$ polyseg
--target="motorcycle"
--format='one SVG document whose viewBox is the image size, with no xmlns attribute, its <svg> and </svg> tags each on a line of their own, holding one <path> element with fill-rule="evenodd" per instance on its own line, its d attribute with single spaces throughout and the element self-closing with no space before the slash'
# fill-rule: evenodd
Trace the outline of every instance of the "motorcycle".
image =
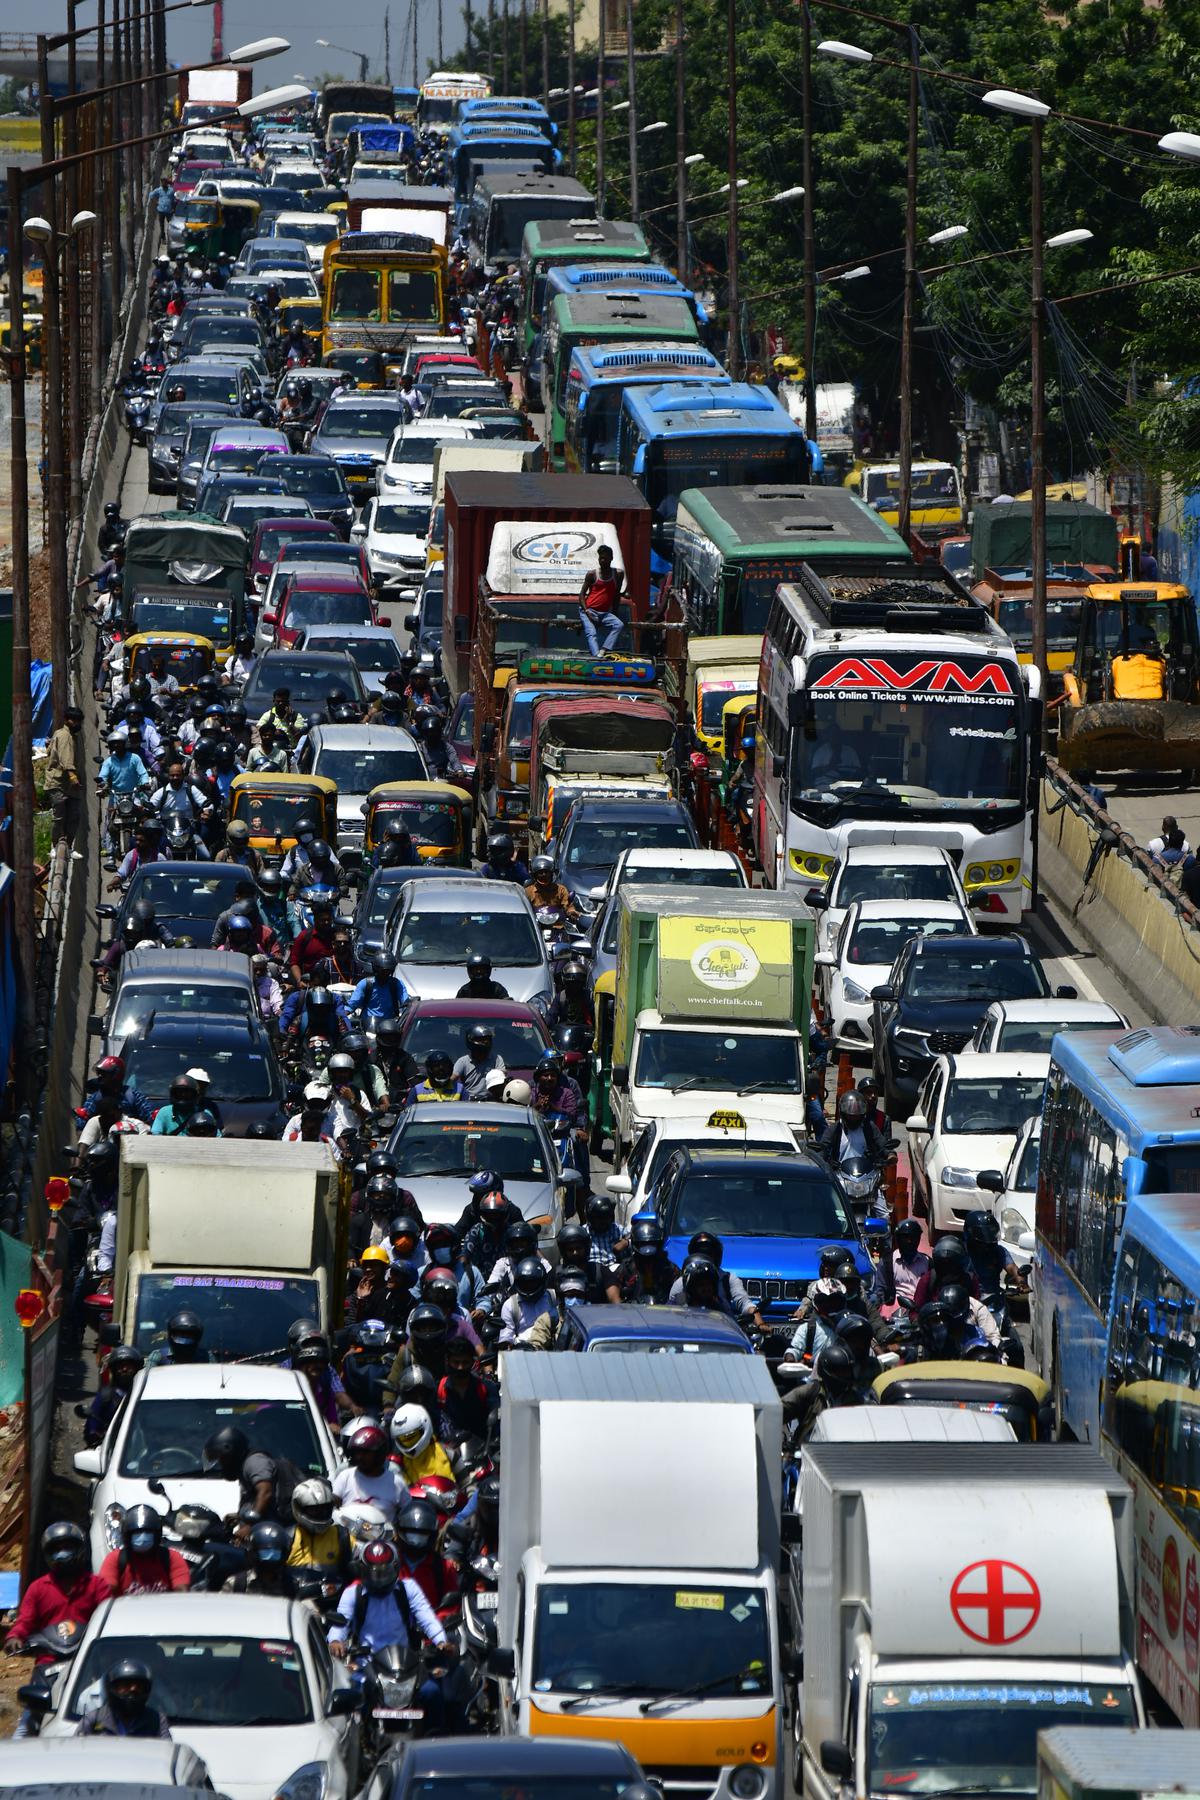
<svg viewBox="0 0 1200 1800">
<path fill-rule="evenodd" d="M 486 1675 L 487 1658 L 498 1642 L 497 1612 L 499 1564 L 493 1555 L 481 1554 L 471 1558 L 462 1571 L 459 1645 L 463 1668 L 471 1672 L 471 1695 L 468 1704 L 468 1722 L 485 1732 L 493 1729 L 498 1715 L 499 1701 L 495 1685 Z"/>
<path fill-rule="evenodd" d="M 865 1157 L 852 1157 L 840 1163 L 834 1171 L 839 1186 L 861 1226 L 873 1219 L 882 1220 L 885 1230 L 888 1222 L 888 1203 L 882 1187 L 884 1168 Z"/>
<path fill-rule="evenodd" d="M 164 1537 L 188 1564 L 190 1587 L 193 1591 L 218 1592 L 230 1577 L 243 1571 L 247 1565 L 247 1551 L 232 1539 L 229 1529 L 221 1515 L 199 1502 L 187 1502 L 174 1507 L 161 1478 L 153 1477 L 148 1482 L 149 1492 L 167 1501 L 167 1511 L 164 1517 Z"/>
<path fill-rule="evenodd" d="M 26 1647 L 29 1654 L 48 1656 L 54 1660 L 36 1667 L 30 1681 L 18 1688 L 18 1697 L 26 1709 L 23 1735 L 39 1737 L 42 1724 L 54 1707 L 56 1686 L 80 1647 L 85 1633 L 85 1625 L 67 1620 L 38 1631 L 27 1640 Z"/>
<path fill-rule="evenodd" d="M 370 1762 L 376 1761 L 386 1750 L 391 1739 L 405 1731 L 412 1732 L 425 1718 L 425 1707 L 414 1704 L 417 1689 L 423 1677 L 423 1653 L 406 1646 L 392 1645 L 373 1652 L 363 1645 L 351 1650 L 347 1658 L 347 1665 L 353 1681 L 363 1695 L 364 1749 Z"/>
</svg>

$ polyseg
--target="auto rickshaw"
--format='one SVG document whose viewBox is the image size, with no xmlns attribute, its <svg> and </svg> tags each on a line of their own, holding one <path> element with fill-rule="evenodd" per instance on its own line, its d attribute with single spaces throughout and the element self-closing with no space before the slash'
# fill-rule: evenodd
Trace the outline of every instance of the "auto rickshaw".
<svg viewBox="0 0 1200 1800">
<path fill-rule="evenodd" d="M 257 235 L 259 230 L 260 205 L 258 201 L 244 197 L 232 197 L 221 201 L 221 248 L 235 256 L 246 242 Z"/>
<path fill-rule="evenodd" d="M 329 350 L 322 358 L 322 366 L 344 370 L 352 375 L 357 387 L 364 389 L 378 388 L 385 386 L 385 360 L 382 351 L 359 348 L 340 348 Z"/>
<path fill-rule="evenodd" d="M 216 196 L 189 196 L 182 210 L 183 254 L 191 260 L 213 261 L 225 246 L 222 235 L 222 206 Z"/>
<path fill-rule="evenodd" d="M 176 681 L 182 694 L 195 692 L 201 677 L 213 672 L 216 660 L 216 650 L 211 640 L 195 634 L 143 632 L 134 634 L 126 640 L 126 680 L 131 682 L 140 676 L 148 675 L 152 667 L 161 662 L 165 663 L 167 671 Z"/>
<path fill-rule="evenodd" d="M 757 691 L 762 637 L 744 634 L 690 639 L 687 652 L 686 691 L 690 720 L 700 747 L 711 754 L 721 754 L 724 748 L 722 730 L 725 706 L 731 701 L 753 699 Z"/>
<path fill-rule="evenodd" d="M 1006 1418 L 1020 1442 L 1050 1441 L 1054 1430 L 1049 1383 L 1030 1371 L 989 1362 L 934 1360 L 891 1368 L 876 1378 L 873 1387 L 880 1404 L 937 1405 L 991 1412 Z"/>
<path fill-rule="evenodd" d="M 593 986 L 594 1034 L 588 1100 L 589 1115 L 591 1120 L 590 1147 L 593 1154 L 599 1154 L 605 1137 L 613 1135 L 613 1120 L 611 1106 L 611 1079 L 613 1056 L 616 972 L 610 969 L 596 978 Z"/>
<path fill-rule="evenodd" d="M 297 843 L 296 824 L 305 815 L 316 822 L 318 835 L 335 847 L 337 838 L 337 791 L 335 783 L 327 777 L 285 774 L 268 775 L 244 773 L 235 777 L 230 789 L 229 821 L 242 820 L 250 830 L 250 845 L 270 862 L 277 862 Z"/>
<path fill-rule="evenodd" d="M 400 818 L 407 827 L 420 859 L 462 868 L 470 867 L 472 798 L 469 792 L 454 784 L 437 780 L 381 783 L 370 792 L 364 805 L 364 861 L 370 861 L 390 820 Z"/>
<path fill-rule="evenodd" d="M 285 336 L 293 324 L 298 324 L 314 344 L 319 342 L 322 328 L 322 309 L 320 298 L 305 296 L 282 297 L 278 310 L 278 322 L 280 333 Z"/>
</svg>

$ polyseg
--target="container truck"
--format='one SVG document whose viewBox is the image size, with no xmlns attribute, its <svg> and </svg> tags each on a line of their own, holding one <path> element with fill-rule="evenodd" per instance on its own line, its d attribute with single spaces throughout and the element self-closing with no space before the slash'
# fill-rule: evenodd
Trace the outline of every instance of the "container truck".
<svg viewBox="0 0 1200 1800">
<path fill-rule="evenodd" d="M 649 1122 L 696 1112 L 698 1093 L 707 1107 L 732 1109 L 749 1121 L 764 1117 L 804 1131 L 804 1066 L 811 1005 L 815 918 L 804 901 L 787 893 L 747 889 L 719 896 L 629 885 L 620 894 L 611 1084 L 616 1167 Z"/>
<path fill-rule="evenodd" d="M 501 1431 L 506 1448 L 499 1531 L 500 1573 L 493 1674 L 499 1679 L 502 1730 L 509 1735 L 616 1739 L 673 1800 L 774 1800 L 783 1793 L 782 1678 L 777 1601 L 780 1548 L 781 1403 L 764 1363 L 746 1355 L 508 1355 L 503 1359 Z"/>
<path fill-rule="evenodd" d="M 801 1480 L 804 1538 L 801 1618 L 791 1620 L 803 1667 L 793 1739 L 795 1788 L 810 1800 L 834 1800 L 903 1791 L 906 1795 L 1032 1793 L 1040 1728 L 1082 1722 L 1131 1726 L 1144 1722 L 1134 1663 L 1133 1493 L 1089 1445 L 882 1443 L 806 1443 Z"/>
<path fill-rule="evenodd" d="M 178 78 L 178 104 L 181 121 L 185 124 L 201 124 L 216 111 L 227 112 L 251 97 L 253 84 L 253 67 L 247 63 L 210 69 L 180 71 Z"/>
<path fill-rule="evenodd" d="M 223 1360 L 285 1352 L 287 1327 L 297 1318 L 316 1318 L 326 1333 L 341 1327 L 347 1249 L 348 1187 L 327 1144 L 270 1144 L 245 1140 L 126 1135 L 121 1141 L 112 1319 L 116 1339 L 148 1351 L 164 1340 L 167 1319 L 178 1309 L 194 1310 L 205 1324 L 204 1346 Z"/>
<path fill-rule="evenodd" d="M 1090 1726 L 1062 1726 L 1039 1733 L 1037 1800 L 1200 1800 L 1200 1730 L 1140 1731 L 1134 1728 L 1108 1729 Z"/>
</svg>

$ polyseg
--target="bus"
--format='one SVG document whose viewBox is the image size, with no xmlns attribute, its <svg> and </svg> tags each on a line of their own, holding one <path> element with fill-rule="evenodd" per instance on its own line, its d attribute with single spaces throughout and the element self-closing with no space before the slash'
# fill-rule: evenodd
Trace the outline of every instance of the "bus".
<svg viewBox="0 0 1200 1800">
<path fill-rule="evenodd" d="M 559 293 L 581 293 L 597 290 L 625 293 L 645 291 L 679 296 L 687 301 L 700 328 L 705 329 L 709 323 L 708 314 L 695 292 L 685 286 L 669 268 L 653 263 L 628 266 L 613 265 L 607 259 L 594 263 L 559 266 L 547 273 L 545 297 Z"/>
<path fill-rule="evenodd" d="M 798 580 L 804 564 L 821 574 L 902 569 L 912 564 L 912 551 L 876 513 L 844 488 L 762 483 L 750 486 L 688 489 L 681 494 L 674 527 L 672 586 L 684 601 L 690 632 L 704 636 L 763 632 L 777 585 Z"/>
<path fill-rule="evenodd" d="M 798 580 L 780 585 L 769 610 L 760 666 L 754 774 L 754 847 L 769 884 L 819 890 L 850 843 L 890 840 L 947 847 L 990 923 L 1017 924 L 1030 901 L 1029 862 L 1040 726 L 1040 695 L 1036 669 L 1021 666 L 1005 633 L 940 565 L 915 565 L 878 573 L 822 574 L 805 565 Z"/>
<path fill-rule="evenodd" d="M 685 300 L 675 295 L 591 293 L 555 296 L 544 310 L 541 395 L 547 423 L 546 441 L 554 468 L 564 467 L 565 402 L 568 371 L 572 352 L 579 346 L 639 343 L 700 345 L 697 323 Z"/>
<path fill-rule="evenodd" d="M 672 386 L 630 388 L 623 398 L 618 430 L 618 471 L 637 482 L 652 509 L 652 555 L 658 557 L 658 573 L 664 573 L 670 563 L 675 517 L 681 494 L 690 487 L 739 486 L 776 478 L 787 483 L 806 482 L 810 473 L 810 452 L 804 432 L 770 391 L 762 385 L 728 382 L 710 389 Z"/>
<path fill-rule="evenodd" d="M 446 325 L 447 250 L 427 237 L 406 231 L 349 232 L 326 245 L 323 268 L 322 317 L 322 356 L 339 349 L 377 350 L 398 361 L 407 339 L 416 332 L 442 332 Z"/>
<path fill-rule="evenodd" d="M 933 541 L 960 533 L 965 529 L 966 512 L 960 478 L 954 467 L 946 462 L 913 461 L 910 475 L 910 515 L 912 531 L 924 540 Z M 851 477 L 864 500 L 875 508 L 889 523 L 898 524 L 901 475 L 899 463 L 866 464 Z"/>
<path fill-rule="evenodd" d="M 710 387 L 730 381 L 715 354 L 699 345 L 643 345 L 632 343 L 575 348 L 569 361 L 564 409 L 564 462 L 570 472 L 614 473 L 617 469 L 618 430 L 623 396 L 628 387 L 695 384 Z"/>
<path fill-rule="evenodd" d="M 557 266 L 596 263 L 620 267 L 653 261 L 653 255 L 641 227 L 629 221 L 591 217 L 583 219 L 539 219 L 529 222 L 523 235 L 519 261 L 523 298 L 522 325 L 522 354 L 528 361 L 541 328 L 547 271 Z"/>
<path fill-rule="evenodd" d="M 459 101 L 455 123 L 472 123 L 482 119 L 513 120 L 536 125 L 552 143 L 557 139 L 558 129 L 542 102 L 532 97 L 494 95 L 486 98 L 473 98 Z"/>
<path fill-rule="evenodd" d="M 488 98 L 491 93 L 491 83 L 487 76 L 477 72 L 435 71 L 421 84 L 416 103 L 416 126 L 418 131 L 444 136 L 449 133 L 457 116 L 460 104 L 466 100 Z"/>
<path fill-rule="evenodd" d="M 469 204 L 476 178 L 471 165 L 485 162 L 498 163 L 518 161 L 532 164 L 551 175 L 559 155 L 536 126 L 518 121 L 492 121 L 484 119 L 472 124 L 456 125 L 450 134 L 445 157 L 447 182 L 454 189 L 457 206 L 464 207 Z"/>
<path fill-rule="evenodd" d="M 468 259 L 472 267 L 489 276 L 518 261 L 524 230 L 532 219 L 584 219 L 595 214 L 595 200 L 586 188 L 576 180 L 523 169 L 512 173 L 507 170 L 483 173 L 475 180 L 467 213 Z"/>
</svg>

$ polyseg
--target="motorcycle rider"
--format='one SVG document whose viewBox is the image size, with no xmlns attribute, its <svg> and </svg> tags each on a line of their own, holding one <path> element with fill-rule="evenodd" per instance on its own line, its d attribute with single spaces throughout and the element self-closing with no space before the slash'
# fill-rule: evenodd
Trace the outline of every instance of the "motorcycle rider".
<svg viewBox="0 0 1200 1800">
<path fill-rule="evenodd" d="M 225 846 L 215 857 L 215 863 L 242 865 L 257 879 L 262 870 L 262 859 L 250 844 L 250 829 L 244 820 L 234 819 L 227 824 L 225 836 Z"/>
<path fill-rule="evenodd" d="M 333 1495 L 340 1509 L 357 1502 L 369 1502 L 379 1508 L 390 1524 L 409 1499 L 408 1488 L 399 1471 L 389 1460 L 388 1436 L 378 1423 L 365 1422 L 352 1431 L 346 1449 L 348 1465 L 335 1475 L 332 1485 Z"/>
<path fill-rule="evenodd" d="M 196 829 L 212 815 L 212 804 L 208 795 L 194 782 L 189 780 L 183 763 L 176 759 L 168 763 L 166 781 L 150 794 L 149 803 L 164 827 L 168 827 L 174 818 L 184 818 Z"/>
<path fill-rule="evenodd" d="M 171 1734 L 165 1714 L 149 1704 L 153 1678 L 145 1663 L 134 1657 L 123 1657 L 108 1668 L 104 1678 L 104 1702 L 84 1713 L 74 1735 L 170 1739 Z"/>
<path fill-rule="evenodd" d="M 390 955 L 380 952 L 371 957 L 371 974 L 358 982 L 346 1003 L 348 1013 L 361 1015 L 364 1023 L 401 1016 L 409 1004 L 410 994 L 404 982 L 396 973 L 396 962 Z"/>
<path fill-rule="evenodd" d="M 145 1367 L 145 1357 L 137 1347 L 120 1343 L 111 1350 L 105 1365 L 105 1375 L 90 1405 L 84 1424 L 84 1444 L 93 1447 L 102 1441 L 112 1421 L 128 1397 L 137 1374 Z"/>
<path fill-rule="evenodd" d="M 497 831 L 489 834 L 486 844 L 487 854 L 480 871 L 481 875 L 493 879 L 511 882 L 524 886 L 529 882 L 529 872 L 524 862 L 517 858 L 512 838 L 507 832 Z"/>
<path fill-rule="evenodd" d="M 932 1266 L 929 1255 L 921 1250 L 922 1227 L 919 1220 L 910 1217 L 898 1221 L 892 1232 L 894 1247 L 891 1259 L 891 1280 L 892 1298 L 910 1302 L 914 1301 L 919 1282 Z"/>
<path fill-rule="evenodd" d="M 166 1343 L 155 1348 L 146 1359 L 148 1367 L 185 1364 L 209 1364 L 212 1360 L 211 1354 L 202 1344 L 204 1326 L 198 1315 L 187 1309 L 182 1309 L 169 1316 L 166 1328 Z"/>
<path fill-rule="evenodd" d="M 25 1654 L 28 1639 L 53 1626 L 67 1622 L 82 1627 L 109 1597 L 108 1585 L 89 1569 L 87 1539 L 74 1522 L 56 1521 L 45 1528 L 40 1539 L 41 1556 L 47 1572 L 34 1578 L 26 1588 L 5 1639 L 4 1652 L 10 1656 Z M 46 1652 L 37 1659 L 43 1663 L 55 1660 Z"/>
<path fill-rule="evenodd" d="M 689 1258 L 698 1257 L 711 1263 L 716 1269 L 721 1308 L 743 1325 L 752 1324 L 761 1331 L 766 1329 L 758 1310 L 758 1305 L 748 1293 L 740 1278 L 723 1268 L 723 1242 L 717 1235 L 706 1231 L 698 1231 L 689 1241 L 687 1252 Z M 670 1304 L 684 1304 L 684 1289 L 681 1281 L 672 1289 Z"/>
<path fill-rule="evenodd" d="M 818 1146 L 819 1151 L 833 1170 L 853 1160 L 865 1160 L 874 1168 L 882 1168 L 887 1159 L 888 1147 L 878 1131 L 867 1115 L 867 1107 L 863 1097 L 857 1090 L 849 1090 L 838 1100 L 837 1117 Z"/>
<path fill-rule="evenodd" d="M 418 867 L 421 860 L 409 829 L 401 819 L 393 818 L 388 821 L 373 855 L 372 867 Z"/>
<path fill-rule="evenodd" d="M 637 1215 L 631 1222 L 628 1250 L 616 1267 L 616 1285 L 620 1301 L 641 1305 L 660 1305 L 668 1303 L 672 1289 L 681 1276 L 679 1268 L 666 1253 L 663 1227 L 656 1214 Z M 564 1227 L 559 1240 L 569 1230 L 578 1230 L 580 1227 Z"/>
<path fill-rule="evenodd" d="M 370 1653 L 397 1646 L 408 1650 L 419 1634 L 453 1660 L 444 1629 L 417 1582 L 403 1574 L 397 1545 L 382 1539 L 367 1543 L 355 1563 L 359 1576 L 348 1585 L 339 1599 L 337 1614 L 339 1622 L 329 1631 L 329 1648 L 335 1659 L 344 1660 L 349 1650 L 360 1647 Z M 426 1725 L 435 1733 L 441 1728 L 444 1708 L 441 1682 L 431 1674 L 419 1683 L 413 1696 L 414 1704 L 424 1712 Z"/>
<path fill-rule="evenodd" d="M 474 952 L 468 958 L 466 965 L 467 980 L 457 991 L 457 998 L 474 1000 L 509 999 L 510 995 L 502 985 L 492 979 L 492 960 L 483 952 Z"/>
<path fill-rule="evenodd" d="M 389 1427 L 391 1438 L 405 1479 L 411 1486 L 433 1477 L 454 1486 L 454 1473 L 445 1450 L 435 1438 L 433 1420 L 425 1407 L 413 1400 L 398 1405 L 393 1412 Z"/>
<path fill-rule="evenodd" d="M 566 887 L 555 879 L 554 859 L 546 855 L 534 856 L 530 869 L 530 878 L 525 887 L 525 892 L 535 910 L 548 909 L 561 912 L 572 926 L 578 926 L 580 922 L 579 910 Z"/>
<path fill-rule="evenodd" d="M 446 1373 L 438 1384 L 436 1393 L 437 1403 L 454 1437 L 487 1437 L 491 1417 L 499 1403 L 499 1387 L 476 1370 L 474 1348 L 466 1338 L 448 1338 L 445 1355 Z"/>
<path fill-rule="evenodd" d="M 287 1598 L 293 1597 L 297 1590 L 296 1581 L 288 1560 L 292 1533 L 288 1526 L 269 1519 L 253 1525 L 247 1546 L 247 1567 L 226 1579 L 221 1592 L 249 1593 Z"/>
<path fill-rule="evenodd" d="M 798 1324 L 787 1351 L 787 1358 L 813 1363 L 823 1350 L 836 1339 L 836 1327 L 845 1310 L 846 1292 L 841 1282 L 829 1275 L 821 1275 L 811 1286 L 807 1297 L 811 1302 L 806 1317 Z"/>
<path fill-rule="evenodd" d="M 462 1239 L 462 1255 L 479 1270 L 484 1282 L 490 1282 L 495 1267 L 504 1255 L 504 1238 L 509 1225 L 522 1216 L 514 1204 L 508 1200 L 500 1188 L 494 1188 L 480 1196 L 478 1203 L 478 1219 L 468 1227 Z"/>
<path fill-rule="evenodd" d="M 121 934 L 113 940 L 96 964 L 101 985 L 109 985 L 110 979 L 128 951 L 153 944 L 163 948 L 171 948 L 175 941 L 172 935 L 158 923 L 154 904 L 147 899 L 134 902 Z"/>
<path fill-rule="evenodd" d="M 315 901 L 312 907 L 312 923 L 298 932 L 294 938 L 289 953 L 291 973 L 295 987 L 303 987 L 307 981 L 315 979 L 322 965 L 332 967 L 336 960 L 338 947 L 335 941 L 335 912 L 332 904 L 324 899 Z"/>
<path fill-rule="evenodd" d="M 291 769 L 292 759 L 286 739 L 269 720 L 258 728 L 258 744 L 251 747 L 246 756 L 246 772 L 251 773 L 284 774 Z"/>
<path fill-rule="evenodd" d="M 199 1099 L 196 1083 L 186 1073 L 173 1078 L 169 1088 L 169 1103 L 158 1110 L 152 1126 L 152 1134 L 175 1136 L 182 1135 L 190 1118 L 197 1108 Z"/>
<path fill-rule="evenodd" d="M 501 1328 L 499 1342 L 501 1346 L 527 1341 L 528 1334 L 539 1318 L 548 1315 L 557 1320 L 557 1305 L 548 1293 L 549 1277 L 546 1265 L 538 1256 L 522 1258 L 514 1270 L 514 1291 L 501 1307 Z"/>
<path fill-rule="evenodd" d="M 594 1033 L 595 1021 L 594 1007 L 588 987 L 587 969 L 583 961 L 573 958 L 563 965 L 559 978 L 560 987 L 547 1011 L 546 1020 L 558 1046 L 564 1050 L 568 1047 L 559 1034 L 565 1029 L 580 1027 L 589 1034 Z"/>
<path fill-rule="evenodd" d="M 454 1101 L 465 1099 L 465 1091 L 461 1082 L 454 1076 L 452 1059 L 446 1051 L 434 1050 L 425 1059 L 425 1079 L 413 1085 L 408 1097 L 408 1105 Z"/>
<path fill-rule="evenodd" d="M 396 1518 L 396 1543 L 400 1554 L 403 1576 L 416 1581 L 430 1606 L 439 1612 L 459 1596 L 459 1571 L 437 1548 L 440 1519 L 436 1508 L 426 1499 L 412 1497 Z"/>
<path fill-rule="evenodd" d="M 452 1075 L 462 1088 L 466 1099 L 477 1099 L 483 1096 L 488 1075 L 496 1071 L 507 1074 L 504 1060 L 494 1050 L 494 1032 L 490 1026 L 478 1023 L 470 1026 L 465 1035 L 466 1052 L 453 1064 Z"/>
<path fill-rule="evenodd" d="M 331 1484 L 323 1477 L 305 1478 L 297 1484 L 292 1497 L 292 1513 L 295 1527 L 287 1554 L 287 1562 L 290 1568 L 313 1569 L 344 1585 L 349 1576 L 352 1553 L 350 1535 L 345 1526 L 334 1522 L 335 1497 Z"/>
<path fill-rule="evenodd" d="M 163 1516 L 154 1506 L 140 1503 L 126 1510 L 121 1521 L 121 1545 L 108 1553 L 100 1565 L 99 1574 L 110 1596 L 188 1590 L 190 1583 L 190 1568 L 181 1553 L 163 1544 Z"/>
<path fill-rule="evenodd" d="M 432 775 L 435 779 L 453 782 L 463 782 L 464 772 L 456 751 L 445 735 L 445 719 L 433 706 L 423 705 L 417 708 L 414 720 L 415 731 Z"/>
</svg>

